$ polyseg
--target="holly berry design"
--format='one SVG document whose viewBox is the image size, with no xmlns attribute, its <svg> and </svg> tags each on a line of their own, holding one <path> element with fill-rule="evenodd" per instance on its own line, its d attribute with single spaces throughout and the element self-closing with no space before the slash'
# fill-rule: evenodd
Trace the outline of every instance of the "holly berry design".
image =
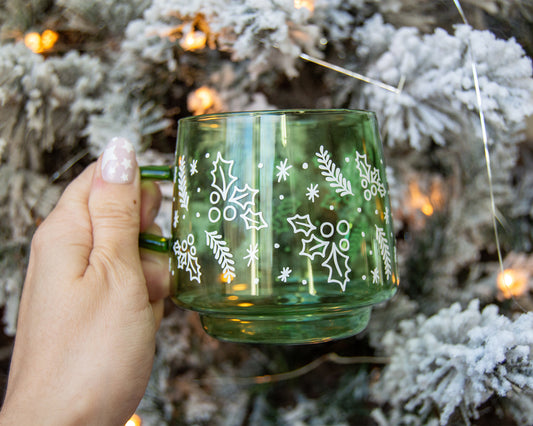
<svg viewBox="0 0 533 426">
<path fill-rule="evenodd" d="M 209 211 L 209 219 L 212 223 L 216 223 L 221 220 L 232 221 L 240 217 L 244 222 L 247 230 L 253 229 L 258 230 L 262 228 L 266 228 L 268 225 L 264 219 L 262 212 L 255 211 L 255 197 L 259 191 L 252 188 L 247 184 L 242 187 L 237 186 L 238 177 L 234 176 L 232 171 L 234 164 L 234 160 L 225 160 L 218 151 L 216 160 L 213 163 L 213 168 L 210 173 L 212 176 L 212 181 L 211 186 L 213 189 L 210 196 L 210 201 L 213 206 Z M 225 200 L 225 205 L 222 211 L 218 204 Z"/>
<path fill-rule="evenodd" d="M 370 164 L 367 155 L 356 151 L 354 155 L 343 157 L 344 162 L 352 164 L 351 174 L 345 174 L 330 151 L 321 144 L 314 154 L 313 162 L 290 162 L 288 157 L 281 157 L 272 162 L 270 171 L 263 162 L 255 164 L 261 183 L 266 175 L 271 179 L 268 197 L 286 201 L 291 197 L 301 197 L 298 203 L 285 203 L 290 208 L 274 211 L 285 225 L 279 228 L 279 222 L 269 233 L 283 239 L 277 230 L 283 228 L 296 239 L 297 258 L 290 256 L 283 260 L 275 277 L 281 285 L 296 282 L 306 285 L 308 280 L 295 274 L 301 269 L 295 262 L 299 258 L 306 258 L 305 262 L 322 271 L 327 283 L 334 285 L 343 293 L 349 291 L 350 282 L 355 279 L 351 256 L 360 256 L 362 251 L 357 247 L 349 247 L 356 242 L 349 237 L 358 226 L 358 214 L 372 215 L 373 210 L 379 219 L 370 232 L 361 232 L 364 247 L 375 247 L 376 254 L 369 249 L 366 273 L 361 276 L 370 284 L 377 285 L 392 277 L 395 252 L 390 233 L 390 209 L 385 205 L 382 210 L 368 208 L 368 203 L 377 198 L 386 198 L 386 188 L 381 178 L 379 169 Z M 186 271 L 190 280 L 200 283 L 202 274 L 197 255 L 197 247 L 214 259 L 220 268 L 223 281 L 231 284 L 244 269 L 256 270 L 261 264 L 261 241 L 257 239 L 258 231 L 271 228 L 259 206 L 260 191 L 237 174 L 235 160 L 229 159 L 219 151 L 205 153 L 205 159 L 179 157 L 174 176 L 177 189 L 176 203 L 180 213 L 175 212 L 173 220 L 174 228 L 188 229 L 185 239 L 176 241 L 173 247 L 177 268 Z M 200 216 L 207 226 L 195 240 L 190 227 Z M 208 196 L 203 195 L 200 204 L 190 192 L 193 185 L 198 185 L 197 194 L 207 190 Z M 357 174 L 353 176 L 355 168 L 359 171 L 359 180 L 362 190 L 362 198 L 354 191 Z M 239 230 L 239 241 L 231 237 L 227 230 L 234 224 Z M 282 193 L 299 182 L 305 182 L 300 192 Z M 207 177 L 202 187 L 196 183 L 197 175 Z M 279 249 L 280 245 L 275 236 L 272 249 Z M 324 208 L 336 212 L 325 215 L 319 211 Z M 309 210 L 302 210 L 302 205 L 314 207 Z M 343 217 L 343 212 L 348 212 L 349 217 Z M 346 176 L 355 178 L 354 183 Z"/>
<path fill-rule="evenodd" d="M 328 283 L 338 283 L 343 293 L 346 289 L 346 285 L 350 278 L 351 267 L 349 265 L 350 258 L 346 253 L 349 249 L 350 245 L 349 241 L 346 237 L 350 230 L 350 224 L 345 220 L 341 220 L 335 225 L 330 222 L 323 222 L 318 229 L 311 221 L 309 214 L 303 215 L 296 214 L 296 215 L 287 219 L 295 234 L 302 233 L 301 248 L 299 255 L 308 257 L 312 262 L 320 261 L 320 265 L 328 271 Z M 340 235 L 342 238 L 338 243 L 334 242 L 335 237 Z"/>
<path fill-rule="evenodd" d="M 383 198 L 386 194 L 386 189 L 380 178 L 380 171 L 376 168 L 371 166 L 368 162 L 366 154 L 361 154 L 357 151 L 355 160 L 360 173 L 361 185 L 364 190 L 364 196 L 367 201 L 370 201 L 372 197 L 378 194 Z"/>
<path fill-rule="evenodd" d="M 173 246 L 173 252 L 176 257 L 177 264 L 177 268 L 184 270 L 189 273 L 189 278 L 191 281 L 195 280 L 200 284 L 201 269 L 196 255 L 197 251 L 194 245 L 194 237 L 192 234 L 188 234 L 187 238 L 181 241 L 177 240 Z"/>
</svg>

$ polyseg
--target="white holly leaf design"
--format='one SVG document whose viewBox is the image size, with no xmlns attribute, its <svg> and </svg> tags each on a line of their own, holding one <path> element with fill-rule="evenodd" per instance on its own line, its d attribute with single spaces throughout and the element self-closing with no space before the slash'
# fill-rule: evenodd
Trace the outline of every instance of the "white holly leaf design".
<svg viewBox="0 0 533 426">
<path fill-rule="evenodd" d="M 216 160 L 213 163 L 213 170 L 210 172 L 213 177 L 212 187 L 218 190 L 222 196 L 223 200 L 226 200 L 229 191 L 234 182 L 238 179 L 236 176 L 232 175 L 232 169 L 234 164 L 234 160 L 224 160 L 218 151 Z"/>
<path fill-rule="evenodd" d="M 392 272 L 392 263 L 389 245 L 387 240 L 385 231 L 381 228 L 375 224 L 376 234 L 376 239 L 378 243 L 382 259 L 384 264 L 386 279 L 390 279 Z"/>
<path fill-rule="evenodd" d="M 329 241 L 325 241 L 317 237 L 313 234 L 309 239 L 302 239 L 302 250 L 298 253 L 301 255 L 306 256 L 313 260 L 316 255 L 318 255 L 323 258 L 327 249 L 329 245 Z"/>
<path fill-rule="evenodd" d="M 345 291 L 347 282 L 349 278 L 348 274 L 352 271 L 348 264 L 349 260 L 349 257 L 340 251 L 335 244 L 332 244 L 330 253 L 328 257 L 321 265 L 325 267 L 329 270 L 328 282 L 332 283 L 334 282 L 340 285 L 342 291 Z"/>
<path fill-rule="evenodd" d="M 369 201 L 373 195 L 374 197 L 378 192 L 382 198 L 386 195 L 385 185 L 381 181 L 379 169 L 372 167 L 368 162 L 366 154 L 361 154 L 357 151 L 355 160 L 361 179 L 361 185 L 364 190 L 364 198 Z"/>
<path fill-rule="evenodd" d="M 200 266 L 198 262 L 198 258 L 195 256 L 189 255 L 187 260 L 186 271 L 189 272 L 189 276 L 191 281 L 196 280 L 199 284 L 201 275 Z"/>
<path fill-rule="evenodd" d="M 180 207 L 188 211 L 189 198 L 187 186 L 187 173 L 185 157 L 180 155 L 178 162 L 178 191 L 180 203 Z"/>
<path fill-rule="evenodd" d="M 287 218 L 287 220 L 293 229 L 294 233 L 303 233 L 307 237 L 315 230 L 317 229 L 315 225 L 312 224 L 310 218 L 309 214 L 303 215 L 296 214 L 295 216 Z"/>
<path fill-rule="evenodd" d="M 356 158 L 355 160 L 357 168 L 359 169 L 360 177 L 365 180 L 369 182 L 371 181 L 371 170 L 372 168 L 370 164 L 368 163 L 366 154 L 360 154 L 357 150 L 356 152 Z"/>
<path fill-rule="evenodd" d="M 176 241 L 173 246 L 173 251 L 176 257 L 177 269 L 184 270 L 189 273 L 189 280 L 195 280 L 200 283 L 201 272 L 197 257 L 195 256 L 196 250 L 193 244 L 194 240 L 193 234 L 189 234 L 187 240 L 180 241 Z M 190 240 L 191 244 L 187 241 Z"/>
<path fill-rule="evenodd" d="M 245 221 L 246 229 L 253 229 L 260 230 L 258 229 L 269 227 L 263 217 L 262 212 L 255 212 L 248 208 L 244 213 L 239 216 Z"/>
<path fill-rule="evenodd" d="M 209 232 L 205 230 L 206 236 L 206 242 L 209 247 L 213 252 L 217 261 L 222 268 L 224 281 L 227 283 L 231 283 L 231 281 L 236 277 L 234 264 L 233 255 L 227 246 L 227 242 L 222 239 L 222 236 L 215 231 Z"/>
<path fill-rule="evenodd" d="M 343 177 L 341 171 L 333 162 L 330 158 L 329 152 L 321 145 L 318 152 L 314 154 L 318 157 L 319 168 L 322 174 L 330 185 L 338 193 L 342 196 L 353 195 L 350 181 Z"/>
<path fill-rule="evenodd" d="M 173 247 L 173 251 L 176 257 L 177 269 L 184 269 L 186 265 L 186 252 L 185 252 L 181 250 L 181 240 L 180 242 L 179 240 L 174 243 Z"/>
<path fill-rule="evenodd" d="M 235 187 L 228 201 L 234 203 L 240 206 L 244 210 L 255 205 L 255 197 L 259 190 L 251 188 L 247 183 L 244 188 Z"/>
</svg>

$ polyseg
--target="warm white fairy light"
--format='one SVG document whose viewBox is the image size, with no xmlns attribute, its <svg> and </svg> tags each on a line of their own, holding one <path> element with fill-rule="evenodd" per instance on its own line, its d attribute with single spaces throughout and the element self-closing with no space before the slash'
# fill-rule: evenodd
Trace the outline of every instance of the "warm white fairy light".
<svg viewBox="0 0 533 426">
<path fill-rule="evenodd" d="M 207 41 L 207 37 L 205 33 L 201 31 L 196 31 L 192 30 L 183 37 L 180 42 L 180 46 L 185 50 L 190 51 L 199 50 L 205 48 Z"/>
<path fill-rule="evenodd" d="M 133 416 L 126 422 L 125 426 L 141 426 L 142 424 L 142 419 L 137 414 L 133 414 Z"/>
<path fill-rule="evenodd" d="M 202 86 L 193 92 L 188 95 L 187 102 L 187 107 L 190 112 L 194 115 L 198 115 L 207 113 L 220 112 L 222 104 L 217 92 L 213 89 L 206 86 Z"/>
<path fill-rule="evenodd" d="M 53 48 L 59 37 L 58 33 L 52 30 L 47 29 L 41 34 L 35 32 L 31 32 L 25 35 L 24 40 L 25 45 L 31 50 L 35 53 L 42 53 L 49 50 Z"/>
<path fill-rule="evenodd" d="M 514 296 L 518 297 L 524 294 L 528 289 L 528 274 L 524 271 L 520 269 L 516 268 L 511 269 L 505 269 L 498 274 L 497 282 L 498 288 L 502 294 L 504 298 L 508 299 Z"/>
<path fill-rule="evenodd" d="M 409 184 L 409 191 L 410 197 L 408 202 L 410 206 L 414 209 L 419 210 L 426 216 L 432 216 L 434 212 L 434 207 L 432 204 L 428 195 L 422 193 L 418 184 L 416 181 L 411 181 Z"/>
<path fill-rule="evenodd" d="M 294 0 L 294 7 L 297 9 L 305 8 L 312 12 L 314 11 L 314 0 Z"/>
</svg>

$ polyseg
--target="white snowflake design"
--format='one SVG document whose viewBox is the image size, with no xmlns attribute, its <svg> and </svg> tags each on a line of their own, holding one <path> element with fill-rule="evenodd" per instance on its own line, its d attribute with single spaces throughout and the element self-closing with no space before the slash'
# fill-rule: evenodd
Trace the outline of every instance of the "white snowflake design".
<svg viewBox="0 0 533 426">
<path fill-rule="evenodd" d="M 371 271 L 372 279 L 372 283 L 374 284 L 378 284 L 380 281 L 380 273 L 377 267 Z"/>
<path fill-rule="evenodd" d="M 247 250 L 247 255 L 243 258 L 244 260 L 248 259 L 247 267 L 251 267 L 250 266 L 255 264 L 255 263 L 258 259 L 258 243 L 254 244 L 250 244 L 249 248 Z"/>
<path fill-rule="evenodd" d="M 288 159 L 286 157 L 284 161 L 280 161 L 280 163 L 276 168 L 278 169 L 278 173 L 276 175 L 278 178 L 278 183 L 282 181 L 280 180 L 287 181 L 285 180 L 289 177 L 289 173 L 288 170 L 293 167 L 291 166 L 293 165 L 287 165 L 287 163 Z"/>
<path fill-rule="evenodd" d="M 256 200 L 259 190 L 253 188 L 249 185 L 239 186 L 239 178 L 233 174 L 235 162 L 224 158 L 221 152 L 217 152 L 215 156 L 206 152 L 205 159 L 214 158 L 209 172 L 212 178 L 210 188 L 209 200 L 211 204 L 206 216 L 210 223 L 218 224 L 222 221 L 229 222 L 242 220 L 246 230 L 257 230 L 269 227 L 261 212 L 257 211 Z M 229 244 L 217 230 L 205 230 L 206 239 L 205 243 L 211 250 L 222 271 L 222 278 L 225 283 L 231 283 L 236 277 L 235 259 Z M 188 178 L 200 173 L 198 159 L 186 160 L 185 156 L 180 156 L 174 170 L 175 172 L 174 178 L 178 189 L 177 199 L 179 206 L 188 212 L 189 208 Z M 173 249 L 178 268 L 188 270 L 191 279 L 200 282 L 200 268 L 196 254 L 196 248 L 192 245 L 194 237 L 190 234 L 184 241 L 179 240 L 175 242 Z M 246 256 L 242 259 L 247 262 L 249 268 L 259 260 L 259 244 L 250 244 Z M 173 219 L 174 228 L 178 228 L 180 217 L 176 210 Z M 201 213 L 197 210 L 196 217 L 200 217 Z"/>
<path fill-rule="evenodd" d="M 288 267 L 283 267 L 281 271 L 280 270 L 280 274 L 277 278 L 283 282 L 287 283 L 287 280 L 292 272 L 292 270 Z"/>
<path fill-rule="evenodd" d="M 191 176 L 196 175 L 194 174 L 198 173 L 197 165 L 198 161 L 195 159 L 191 161 L 190 165 L 189 172 Z"/>
<path fill-rule="evenodd" d="M 307 190 L 306 195 L 309 201 L 313 202 L 314 203 L 316 198 L 320 197 L 319 196 L 318 184 L 311 184 L 305 189 Z"/>
</svg>

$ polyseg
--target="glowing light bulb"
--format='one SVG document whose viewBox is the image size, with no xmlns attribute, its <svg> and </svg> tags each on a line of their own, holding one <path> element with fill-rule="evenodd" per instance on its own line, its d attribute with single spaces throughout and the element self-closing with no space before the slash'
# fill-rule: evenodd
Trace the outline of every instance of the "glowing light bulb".
<svg viewBox="0 0 533 426">
<path fill-rule="evenodd" d="M 41 38 L 41 45 L 43 50 L 48 50 L 52 48 L 58 40 L 59 36 L 57 32 L 50 30 L 46 30 L 42 33 Z"/>
<path fill-rule="evenodd" d="M 409 189 L 410 197 L 409 203 L 412 208 L 420 210 L 424 215 L 429 216 L 433 215 L 434 211 L 434 208 L 428 196 L 422 193 L 418 184 L 416 181 L 411 181 L 409 185 Z"/>
<path fill-rule="evenodd" d="M 192 51 L 202 49 L 206 46 L 207 38 L 206 34 L 201 31 L 190 31 L 184 36 L 180 42 L 181 47 L 185 50 Z"/>
<path fill-rule="evenodd" d="M 142 425 L 142 421 L 140 417 L 136 414 L 132 414 L 134 415 L 126 422 L 125 426 L 140 426 Z"/>
<path fill-rule="evenodd" d="M 189 94 L 187 101 L 187 109 L 195 115 L 203 114 L 209 112 L 216 112 L 220 111 L 221 106 L 221 102 L 216 91 L 206 86 L 202 86 L 193 92 Z"/>
<path fill-rule="evenodd" d="M 35 53 L 41 53 L 42 51 L 41 40 L 41 35 L 35 32 L 31 32 L 31 33 L 26 34 L 24 38 L 24 42 L 27 47 Z"/>
<path fill-rule="evenodd" d="M 500 290 L 505 298 L 510 298 L 514 296 L 519 296 L 523 294 L 527 291 L 528 287 L 527 282 L 527 274 L 519 269 L 505 269 L 504 271 L 500 272 L 497 278 L 497 282 L 499 290 Z"/>
<path fill-rule="evenodd" d="M 25 45 L 31 50 L 35 53 L 41 53 L 45 51 L 50 50 L 55 44 L 59 38 L 59 34 L 54 31 L 50 30 L 45 30 L 41 35 L 36 32 L 32 32 L 25 35 L 24 40 Z"/>
<path fill-rule="evenodd" d="M 314 0 L 294 0 L 294 7 L 297 9 L 305 8 L 312 12 L 314 11 Z"/>
</svg>

